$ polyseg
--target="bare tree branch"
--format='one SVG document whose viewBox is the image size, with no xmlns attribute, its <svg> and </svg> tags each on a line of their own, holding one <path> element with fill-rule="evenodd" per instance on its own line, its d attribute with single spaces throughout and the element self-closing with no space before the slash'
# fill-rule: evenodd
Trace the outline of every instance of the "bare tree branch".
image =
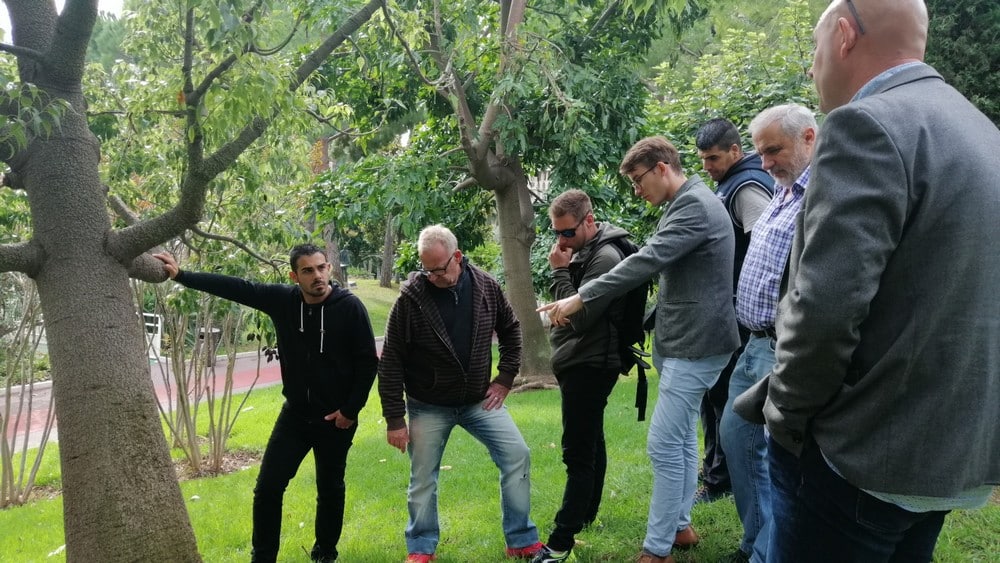
<svg viewBox="0 0 1000 563">
<path fill-rule="evenodd" d="M 140 218 L 119 196 L 112 194 L 108 194 L 108 200 L 110 205 L 117 215 L 128 225 L 133 225 L 139 222 Z M 106 185 L 104 186 L 105 192 L 109 192 L 110 188 Z"/>
<path fill-rule="evenodd" d="M 33 49 L 4 43 L 0 43 L 0 51 L 10 53 L 20 57 L 26 57 L 43 64 L 45 63 L 45 58 L 44 54 Z"/>
<path fill-rule="evenodd" d="M 255 259 L 271 267 L 280 275 L 282 272 L 283 261 L 275 261 L 264 257 L 240 241 L 234 238 L 222 235 L 206 232 L 197 227 L 194 227 L 189 230 L 195 234 L 204 238 L 228 243 L 233 245 L 242 250 Z"/>
<path fill-rule="evenodd" d="M 459 192 L 479 185 L 477 180 L 473 177 L 467 177 L 467 178 L 458 183 L 452 190 L 454 192 Z"/>
<path fill-rule="evenodd" d="M 420 67 L 419 61 L 409 44 L 398 30 L 389 11 L 388 7 L 383 0 L 382 6 L 382 10 L 391 31 L 403 47 L 414 71 L 420 80 L 427 85 L 439 90 L 440 86 L 437 81 L 433 81 L 424 75 Z"/>
<path fill-rule="evenodd" d="M 181 234 L 187 229 L 194 228 L 201 218 L 205 203 L 205 193 L 209 182 L 232 165 L 241 154 L 264 133 L 278 110 L 276 107 L 269 116 L 255 116 L 235 138 L 218 149 L 206 159 L 203 155 L 203 137 L 196 107 L 187 103 L 187 126 L 194 129 L 194 139 L 188 146 L 188 168 L 180 189 L 180 200 L 175 207 L 158 217 L 140 222 L 109 234 L 106 241 L 106 251 L 123 263 L 129 263 L 146 250 Z M 357 31 L 377 10 L 382 0 L 372 0 L 348 19 L 315 50 L 305 60 L 295 71 L 290 81 L 289 90 L 294 92 L 347 37 Z M 188 10 L 185 34 L 184 74 L 185 92 L 193 92 L 191 73 L 194 19 L 193 12 Z"/>
<path fill-rule="evenodd" d="M 142 281 L 152 283 L 160 283 L 166 280 L 168 277 L 161 261 L 154 257 L 149 253 L 144 253 L 134 259 L 127 269 L 129 277 Z"/>
<path fill-rule="evenodd" d="M 61 13 L 58 18 L 48 53 L 58 53 L 58 57 L 51 58 L 46 65 L 49 79 L 60 85 L 80 85 L 85 67 L 86 53 L 98 13 L 96 0 L 67 0 Z"/>
<path fill-rule="evenodd" d="M 44 252 L 40 246 L 31 241 L 21 243 L 0 245 L 0 272 L 10 272 L 14 271 L 24 273 L 33 278 L 40 270 L 44 256 Z"/>
<path fill-rule="evenodd" d="M 17 47 L 31 49 L 40 53 L 45 53 L 49 52 L 53 35 L 55 31 L 57 15 L 54 2 L 36 2 L 5 0 L 11 22 L 13 42 Z M 42 66 L 42 62 L 33 58 L 28 60 L 20 60 L 18 64 L 19 79 L 23 82 L 35 82 L 38 67 Z"/>
</svg>

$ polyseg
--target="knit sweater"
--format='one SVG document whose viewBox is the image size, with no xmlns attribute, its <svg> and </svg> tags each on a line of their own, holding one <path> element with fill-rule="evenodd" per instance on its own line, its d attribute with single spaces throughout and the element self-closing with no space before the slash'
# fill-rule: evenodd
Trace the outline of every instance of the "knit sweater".
<svg viewBox="0 0 1000 563">
<path fill-rule="evenodd" d="M 380 363 L 378 389 L 388 430 L 403 428 L 405 411 L 404 394 L 425 403 L 442 406 L 464 406 L 482 401 L 490 384 L 492 339 L 495 332 L 499 343 L 498 375 L 493 381 L 510 388 L 519 369 L 521 354 L 521 334 L 519 322 L 496 280 L 465 260 L 462 265 L 471 275 L 472 298 L 471 346 L 468 369 L 463 368 L 430 293 L 430 280 L 413 273 L 401 287 L 400 294 L 389 315 Z"/>
</svg>

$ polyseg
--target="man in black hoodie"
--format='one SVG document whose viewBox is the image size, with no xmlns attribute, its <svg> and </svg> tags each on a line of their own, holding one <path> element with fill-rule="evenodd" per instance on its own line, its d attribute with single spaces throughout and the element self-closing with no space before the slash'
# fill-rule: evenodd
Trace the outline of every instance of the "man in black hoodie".
<svg viewBox="0 0 1000 563">
<path fill-rule="evenodd" d="M 200 290 L 259 310 L 271 316 L 276 332 L 285 401 L 279 414 L 265 450 L 254 493 L 253 515 L 252 562 L 275 562 L 279 547 L 282 499 L 285 489 L 309 450 L 313 450 L 316 466 L 317 502 L 315 522 L 316 539 L 311 554 L 313 561 L 335 561 L 338 556 L 337 547 L 343 524 L 345 493 L 344 477 L 347 457 L 357 426 L 358 414 L 366 402 L 378 368 L 374 338 L 367 311 L 356 296 L 330 282 L 331 269 L 323 251 L 315 245 L 303 244 L 293 248 L 290 255 L 290 278 L 296 285 L 256 283 L 230 276 L 180 271 L 173 257 L 167 253 L 156 254 L 170 278 L 190 288 Z"/>
</svg>

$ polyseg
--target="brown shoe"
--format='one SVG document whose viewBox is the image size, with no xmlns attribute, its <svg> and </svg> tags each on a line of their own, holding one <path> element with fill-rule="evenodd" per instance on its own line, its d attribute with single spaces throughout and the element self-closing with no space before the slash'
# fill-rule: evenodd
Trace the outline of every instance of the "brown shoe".
<svg viewBox="0 0 1000 563">
<path fill-rule="evenodd" d="M 689 549 L 695 546 L 699 543 L 700 539 L 693 527 L 689 526 L 684 529 L 676 533 L 673 547 L 676 549 Z"/>
<path fill-rule="evenodd" d="M 660 557 L 643 550 L 638 557 L 638 563 L 675 563 L 674 558 L 669 554 L 664 557 Z"/>
</svg>

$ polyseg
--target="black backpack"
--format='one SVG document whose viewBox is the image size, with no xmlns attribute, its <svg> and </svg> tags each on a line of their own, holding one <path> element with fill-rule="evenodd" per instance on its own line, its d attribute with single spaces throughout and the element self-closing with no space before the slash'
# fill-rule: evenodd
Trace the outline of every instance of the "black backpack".
<svg viewBox="0 0 1000 563">
<path fill-rule="evenodd" d="M 624 298 L 623 314 L 617 322 L 612 321 L 618 333 L 618 352 L 621 364 L 621 374 L 628 375 L 633 367 L 637 368 L 638 379 L 635 406 L 638 411 L 638 421 L 645 420 L 648 389 L 646 370 L 652 367 L 645 359 L 651 355 L 645 351 L 646 331 L 646 300 L 652 288 L 652 281 L 648 280 L 628 292 Z M 622 260 L 638 251 L 638 247 L 627 238 L 617 237 L 603 243 L 612 245 L 618 252 Z"/>
</svg>

